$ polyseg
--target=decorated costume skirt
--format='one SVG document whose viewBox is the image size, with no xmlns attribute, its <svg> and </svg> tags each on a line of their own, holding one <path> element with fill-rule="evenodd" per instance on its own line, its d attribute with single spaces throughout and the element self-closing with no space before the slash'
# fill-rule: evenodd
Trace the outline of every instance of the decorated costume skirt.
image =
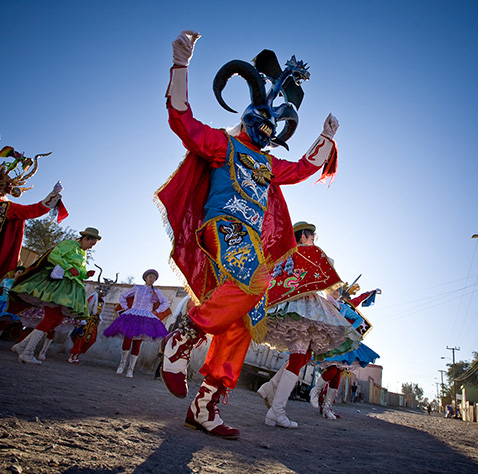
<svg viewBox="0 0 478 474">
<path fill-rule="evenodd" d="M 370 363 L 374 363 L 377 358 L 380 356 L 362 342 L 358 348 L 358 349 L 351 351 L 341 355 L 328 358 L 319 364 L 322 371 L 331 366 L 336 366 L 342 369 L 347 369 L 351 370 L 358 367 L 366 367 Z"/>
<path fill-rule="evenodd" d="M 310 349 L 315 356 L 326 353 L 334 355 L 358 348 L 361 337 L 348 321 L 327 300 L 314 293 L 291 301 L 282 303 L 268 310 L 267 319 L 267 334 L 263 342 L 280 351 L 288 351 L 294 353 L 305 353 Z"/>
<path fill-rule="evenodd" d="M 68 318 L 73 318 L 88 319 L 89 315 L 89 311 L 85 288 L 82 284 L 75 279 L 67 276 L 60 280 L 53 279 L 49 276 L 53 267 L 47 267 L 37 272 L 31 274 L 31 276 L 12 288 L 9 296 L 33 306 L 39 307 L 50 306 L 52 307 L 59 306 L 63 315 Z"/>
<path fill-rule="evenodd" d="M 163 324 L 152 312 L 145 310 L 132 308 L 125 311 L 117 317 L 109 327 L 104 330 L 104 337 L 125 337 L 131 339 L 138 339 L 150 341 L 163 338 L 169 333 Z"/>
</svg>

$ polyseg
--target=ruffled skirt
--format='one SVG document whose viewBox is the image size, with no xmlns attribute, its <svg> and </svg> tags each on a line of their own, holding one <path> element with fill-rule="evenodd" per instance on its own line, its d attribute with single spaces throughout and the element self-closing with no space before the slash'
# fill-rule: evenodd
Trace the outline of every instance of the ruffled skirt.
<svg viewBox="0 0 478 474">
<path fill-rule="evenodd" d="M 35 328 L 39 324 L 43 318 L 45 314 L 44 308 L 38 307 L 32 307 L 24 311 L 19 314 L 20 319 L 23 326 L 31 328 Z M 68 333 L 75 328 L 78 324 L 78 320 L 74 318 L 64 317 L 61 323 L 57 326 L 54 329 L 56 333 Z"/>
<path fill-rule="evenodd" d="M 105 337 L 125 337 L 131 339 L 138 339 L 150 341 L 163 338 L 169 333 L 163 324 L 152 312 L 145 310 L 132 308 L 127 310 L 117 317 L 109 327 L 103 333 Z"/>
<path fill-rule="evenodd" d="M 59 306 L 63 315 L 68 318 L 73 318 L 88 319 L 89 313 L 85 287 L 77 281 L 66 276 L 60 280 L 51 279 L 50 275 L 52 268 L 48 267 L 34 273 L 28 278 L 17 285 L 14 285 L 10 291 L 9 296 L 33 306 L 39 307 L 50 306 Z"/>
<path fill-rule="evenodd" d="M 323 370 L 332 365 L 336 366 L 342 369 L 347 369 L 351 370 L 358 367 L 366 367 L 370 363 L 374 363 L 376 359 L 380 357 L 380 356 L 367 346 L 365 344 L 361 343 L 358 349 L 351 351 L 341 355 L 328 358 L 319 364 L 321 369 Z"/>
<path fill-rule="evenodd" d="M 270 309 L 267 316 L 267 334 L 263 342 L 280 351 L 288 351 L 294 353 L 306 353 L 308 349 L 313 351 L 315 358 L 324 358 L 324 354 L 335 355 L 358 348 L 361 338 L 351 325 L 333 305 L 323 298 L 316 294 L 310 294 L 298 299 L 282 303 Z"/>
</svg>

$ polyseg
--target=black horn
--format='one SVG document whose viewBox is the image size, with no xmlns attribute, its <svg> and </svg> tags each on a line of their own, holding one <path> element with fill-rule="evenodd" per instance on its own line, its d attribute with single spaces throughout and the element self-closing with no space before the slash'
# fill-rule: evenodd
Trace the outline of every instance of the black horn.
<svg viewBox="0 0 478 474">
<path fill-rule="evenodd" d="M 99 266 L 96 264 L 94 264 L 96 267 L 100 269 L 100 272 L 98 278 L 98 282 L 101 283 L 100 279 L 103 272 L 103 269 Z"/>
<path fill-rule="evenodd" d="M 286 120 L 285 126 L 278 136 L 271 140 L 271 144 L 274 146 L 284 146 L 288 150 L 288 146 L 286 142 L 294 133 L 298 125 L 298 115 L 294 107 L 290 104 L 283 104 L 275 109 L 278 115 L 278 121 Z"/>
<path fill-rule="evenodd" d="M 246 80 L 250 89 L 251 100 L 253 105 L 259 105 L 264 103 L 266 95 L 264 82 L 260 74 L 251 64 L 241 60 L 232 60 L 225 64 L 217 73 L 213 82 L 213 90 L 217 100 L 222 107 L 230 112 L 237 113 L 234 109 L 230 108 L 225 102 L 222 97 L 222 93 L 228 81 L 233 75 L 237 74 Z"/>
</svg>

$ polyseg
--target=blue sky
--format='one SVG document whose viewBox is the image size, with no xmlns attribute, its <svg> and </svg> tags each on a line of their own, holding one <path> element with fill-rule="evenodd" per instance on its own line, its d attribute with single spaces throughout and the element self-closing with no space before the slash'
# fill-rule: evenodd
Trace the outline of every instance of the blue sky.
<svg viewBox="0 0 478 474">
<path fill-rule="evenodd" d="M 477 25 L 477 1 L 364 1 L 242 2 L 239 10 L 224 2 L 196 2 L 122 1 L 29 1 L 1 2 L 0 13 L 5 27 L 0 44 L 3 72 L 0 78 L 1 93 L 0 145 L 10 145 L 29 155 L 54 151 L 40 163 L 40 170 L 30 182 L 35 186 L 17 202 L 30 203 L 44 198 L 58 178 L 65 184 L 64 201 L 71 215 L 63 224 L 79 231 L 88 226 L 98 227 L 105 238 L 97 245 L 94 257 L 108 277 L 120 271 L 120 280 L 132 275 L 139 282 L 144 268 L 159 268 L 161 285 L 179 285 L 167 262 L 170 245 L 151 195 L 170 176 L 185 153 L 180 141 L 168 128 L 164 97 L 171 63 L 171 42 L 182 29 L 197 29 L 202 35 L 191 63 L 189 99 L 196 118 L 215 127 L 234 126 L 240 118 L 222 109 L 214 99 L 211 84 L 217 70 L 230 59 L 250 60 L 265 47 L 275 51 L 282 65 L 293 54 L 310 64 L 311 80 L 304 84 L 305 97 L 299 113 L 299 128 L 289 143 L 290 151 L 274 149 L 275 156 L 297 161 L 321 131 L 324 118 L 331 111 L 342 123 L 336 137 L 339 148 L 339 172 L 332 186 L 313 185 L 313 178 L 296 186 L 283 188 L 293 221 L 306 220 L 317 224 L 319 246 L 334 259 L 341 279 L 351 282 L 360 273 L 363 290 L 379 287 L 384 291 L 374 307 L 363 311 L 375 327 L 365 342 L 381 355 L 385 387 L 398 391 L 402 382 L 420 383 L 427 396 L 433 396 L 447 357 L 452 357 L 446 346 L 458 346 L 457 359 L 470 360 L 472 350 L 478 350 L 477 241 L 470 238 L 478 232 L 477 211 Z M 246 84 L 233 77 L 223 95 L 234 109 L 241 111 L 250 103 Z"/>
</svg>

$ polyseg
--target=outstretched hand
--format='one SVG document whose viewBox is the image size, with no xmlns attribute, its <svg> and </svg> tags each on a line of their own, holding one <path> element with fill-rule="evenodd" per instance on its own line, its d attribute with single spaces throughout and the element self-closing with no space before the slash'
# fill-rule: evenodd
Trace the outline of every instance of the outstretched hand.
<svg viewBox="0 0 478 474">
<path fill-rule="evenodd" d="M 178 36 L 172 43 L 173 53 L 173 61 L 174 65 L 179 66 L 188 66 L 189 62 L 193 55 L 194 47 L 196 42 L 201 36 L 199 33 L 192 30 L 183 30 Z"/>
<path fill-rule="evenodd" d="M 323 128 L 321 135 L 332 140 L 339 127 L 339 123 L 336 117 L 335 117 L 330 113 L 327 117 L 324 123 Z"/>
</svg>

